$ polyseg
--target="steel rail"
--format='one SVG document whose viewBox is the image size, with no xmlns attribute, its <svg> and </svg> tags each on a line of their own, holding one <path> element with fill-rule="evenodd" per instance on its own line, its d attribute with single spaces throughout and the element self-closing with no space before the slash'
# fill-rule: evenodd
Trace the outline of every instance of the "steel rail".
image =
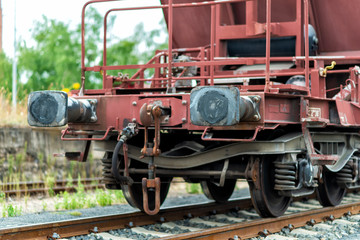
<svg viewBox="0 0 360 240">
<path fill-rule="evenodd" d="M 7 196 L 16 195 L 18 194 L 23 195 L 28 194 L 33 195 L 41 193 L 46 193 L 50 191 L 53 191 L 55 194 L 66 191 L 69 192 L 75 192 L 77 186 L 60 186 L 62 187 L 58 187 L 48 188 L 50 187 L 42 188 L 20 189 L 16 189 L 1 191 Z M 103 184 L 95 184 L 91 185 L 84 185 L 84 189 L 87 190 L 101 189 L 105 189 L 105 185 Z"/>
<path fill-rule="evenodd" d="M 296 228 L 304 226 L 310 221 L 321 222 L 332 216 L 338 218 L 349 212 L 356 215 L 360 210 L 360 206 L 359 201 L 355 203 L 346 204 L 333 207 L 329 207 L 292 214 L 282 216 L 277 218 L 273 218 L 256 220 L 246 223 L 240 223 L 198 231 L 160 238 L 159 239 L 163 240 L 178 239 L 176 240 L 187 239 L 204 239 L 208 240 L 215 239 L 232 239 L 237 236 L 241 239 L 246 239 L 259 236 L 259 232 L 265 232 L 264 229 L 271 233 L 279 232 L 283 228 L 292 224 Z"/>
<path fill-rule="evenodd" d="M 141 212 L 136 212 L 114 215 L 91 218 L 85 218 L 73 220 L 40 224 L 17 227 L 6 229 L 0 229 L 0 240 L 44 239 L 49 236 L 52 236 L 55 232 L 63 238 L 86 234 L 92 231 L 96 227 L 100 232 L 132 226 L 139 226 L 157 223 L 158 222 L 172 221 L 182 219 L 188 217 L 195 217 L 209 214 L 210 212 L 223 213 L 235 208 L 247 209 L 252 207 L 251 199 L 247 198 L 230 201 L 226 204 L 209 203 L 173 208 L 162 209 L 156 216 L 151 216 Z"/>
<path fill-rule="evenodd" d="M 47 186 L 47 182 L 41 181 L 31 181 L 33 182 L 28 182 L 10 183 L 0 184 L 0 188 L 6 195 L 25 194 L 29 193 L 30 194 L 41 193 L 46 192 L 51 189 Z M 71 191 L 75 190 L 76 186 L 78 186 L 78 180 L 74 179 L 72 181 L 64 180 L 59 180 L 55 181 L 54 186 L 50 188 L 56 193 L 63 191 Z M 85 189 L 105 188 L 105 184 L 91 184 L 94 182 L 100 182 L 102 178 L 87 178 L 85 179 L 80 179 L 81 184 L 83 184 Z M 67 186 L 69 182 L 72 186 Z"/>
</svg>

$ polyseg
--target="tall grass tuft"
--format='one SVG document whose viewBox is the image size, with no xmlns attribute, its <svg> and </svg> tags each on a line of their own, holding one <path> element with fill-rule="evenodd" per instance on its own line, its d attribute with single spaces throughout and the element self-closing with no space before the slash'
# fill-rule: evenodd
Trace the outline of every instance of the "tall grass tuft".
<svg viewBox="0 0 360 240">
<path fill-rule="evenodd" d="M 27 107 L 26 98 L 23 100 L 17 103 L 16 110 L 16 111 L 13 110 L 11 100 L 11 94 L 5 94 L 5 91 L 2 87 L 0 90 L 0 126 L 27 126 Z"/>
</svg>

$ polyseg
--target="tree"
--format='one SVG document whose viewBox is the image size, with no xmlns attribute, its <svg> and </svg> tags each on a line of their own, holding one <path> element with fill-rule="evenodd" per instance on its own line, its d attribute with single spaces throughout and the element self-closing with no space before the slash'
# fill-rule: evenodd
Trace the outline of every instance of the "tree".
<svg viewBox="0 0 360 240">
<path fill-rule="evenodd" d="M 24 86 L 29 91 L 52 89 L 61 89 L 71 87 L 75 82 L 80 83 L 81 69 L 81 37 L 80 24 L 76 30 L 71 30 L 69 25 L 59 21 L 51 20 L 44 16 L 41 22 L 36 23 L 36 26 L 33 31 L 33 37 L 35 41 L 35 47 L 28 47 L 25 41 L 21 43 L 19 49 L 20 54 L 18 61 L 19 69 L 28 79 Z M 157 43 L 152 39 L 160 34 L 161 30 L 154 30 L 148 33 L 144 31 L 144 27 L 141 24 L 136 27 L 135 35 L 127 39 L 118 39 L 114 44 L 114 41 L 110 42 L 107 52 L 108 65 L 121 65 L 143 63 L 151 56 L 156 48 L 163 45 L 163 42 Z M 87 11 L 85 28 L 86 56 L 85 62 L 86 66 L 91 66 L 102 65 L 102 28 L 103 18 L 95 9 L 91 8 Z M 102 81 L 100 73 L 91 73 L 86 75 L 87 79 L 86 88 L 101 88 Z M 114 16 L 109 19 L 108 28 L 111 29 L 115 20 Z M 141 45 L 145 45 L 145 49 L 141 50 Z M 129 71 L 129 73 L 134 73 L 134 71 Z"/>
<path fill-rule="evenodd" d="M 79 55 L 80 45 L 74 38 L 74 32 L 70 31 L 68 25 L 54 20 L 50 20 L 44 16 L 42 22 L 38 22 L 33 32 L 33 37 L 36 43 L 34 47 L 27 47 L 26 41 L 20 45 L 18 62 L 20 71 L 24 72 L 28 79 L 25 86 L 29 91 L 51 89 L 61 89 L 67 86 L 71 86 L 72 83 L 79 81 L 78 77 L 80 73 L 79 64 L 80 59 Z"/>
<path fill-rule="evenodd" d="M 1 52 L 0 53 L 0 81 L 3 89 L 7 92 L 11 92 L 12 88 L 12 64 L 10 60 L 6 57 L 5 53 Z"/>
</svg>

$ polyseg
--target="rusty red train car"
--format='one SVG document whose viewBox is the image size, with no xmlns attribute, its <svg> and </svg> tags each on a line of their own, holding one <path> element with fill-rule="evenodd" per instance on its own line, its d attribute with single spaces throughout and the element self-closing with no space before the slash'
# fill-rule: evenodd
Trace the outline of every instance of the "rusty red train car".
<svg viewBox="0 0 360 240">
<path fill-rule="evenodd" d="M 360 5 L 355 0 L 305 0 L 221 0 L 213 1 L 191 0 L 161 0 L 161 4 L 154 6 L 109 9 L 105 17 L 103 66 L 85 66 L 86 47 L 84 27 L 85 8 L 89 5 L 112 0 L 93 0 L 84 5 L 82 19 L 82 64 L 81 89 L 69 97 L 66 93 L 58 91 L 41 91 L 31 93 L 28 102 L 28 121 L 30 125 L 41 127 L 67 126 L 60 137 L 65 141 L 86 141 L 86 146 L 82 152 L 69 152 L 65 154 L 69 159 L 86 161 L 91 141 L 98 141 L 105 152 L 103 163 L 103 179 L 108 189 L 122 189 L 129 204 L 150 214 L 156 214 L 165 199 L 173 177 L 183 177 L 186 181 L 200 183 L 205 196 L 218 202 L 226 202 L 232 193 L 238 178 L 248 180 L 253 203 L 259 214 L 265 217 L 283 215 L 293 197 L 310 195 L 316 192 L 322 206 L 336 205 L 340 203 L 347 189 L 359 186 L 360 108 L 360 33 L 357 22 Z M 146 64 L 119 66 L 107 66 L 106 61 L 106 28 L 107 18 L 110 13 L 135 10 L 157 8 L 163 9 L 168 31 L 168 50 L 157 50 L 155 54 Z M 103 77 L 103 89 L 87 89 L 85 73 L 90 71 L 101 72 Z M 125 78 L 127 69 L 138 69 L 134 75 Z M 122 73 L 117 76 L 107 75 L 108 70 L 116 70 Z M 152 77 L 145 77 L 144 71 L 154 69 Z M 152 82 L 147 88 L 145 82 Z"/>
</svg>

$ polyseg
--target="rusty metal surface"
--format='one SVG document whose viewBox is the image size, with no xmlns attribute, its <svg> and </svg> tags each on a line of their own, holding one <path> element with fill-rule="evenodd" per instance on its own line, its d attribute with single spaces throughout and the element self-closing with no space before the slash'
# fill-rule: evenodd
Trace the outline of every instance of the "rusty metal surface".
<svg viewBox="0 0 360 240">
<path fill-rule="evenodd" d="M 348 0 L 340 9 L 338 8 L 339 0 L 318 0 L 314 1 L 310 1 L 310 22 L 315 28 L 318 33 L 320 50 L 322 52 L 348 51 L 353 50 L 360 50 L 358 42 L 360 38 L 356 16 L 360 9 L 359 5 L 357 0 Z M 178 48 L 204 46 L 209 44 L 210 34 L 210 27 L 207 20 L 210 19 L 210 7 L 202 7 L 189 10 L 179 9 L 174 11 L 174 19 L 181 19 L 181 21 L 174 20 L 174 47 Z M 281 22 L 294 20 L 296 16 L 296 1 L 281 0 L 273 1 L 271 15 L 273 16 L 272 21 L 277 22 Z M 232 3 L 222 9 L 222 13 L 228 15 L 228 18 L 223 17 L 222 21 L 228 25 L 230 23 L 245 24 L 245 4 L 237 3 Z M 257 4 L 259 22 L 263 24 L 266 20 L 265 7 L 265 0 L 259 0 Z M 174 3 L 179 3 L 200 2 L 199 0 L 178 0 Z M 196 26 L 188 27 L 190 23 L 195 21 L 198 23 Z M 164 10 L 165 18 L 169 14 Z M 161 0 L 164 5 L 168 1 Z M 332 40 L 329 42 L 330 36 Z M 191 36 L 197 36 L 196 38 Z"/>
<path fill-rule="evenodd" d="M 160 189 L 161 185 L 160 178 L 156 177 L 155 179 L 151 179 L 143 178 L 142 181 L 143 204 L 144 211 L 149 215 L 157 215 L 160 209 Z M 155 204 L 154 209 L 149 209 L 148 189 L 151 189 L 149 188 L 155 189 Z"/>
<path fill-rule="evenodd" d="M 308 221 L 321 222 L 332 214 L 336 218 L 338 218 L 349 212 L 356 214 L 360 211 L 360 207 L 359 203 L 352 203 L 334 207 L 330 207 L 314 210 L 273 218 L 257 220 L 246 223 L 241 223 L 220 227 L 202 230 L 200 231 L 180 234 L 175 236 L 164 237 L 159 239 L 165 240 L 176 239 L 178 240 L 183 239 L 204 239 L 208 240 L 213 239 L 228 239 L 232 238 L 236 235 L 242 239 L 245 239 L 258 236 L 260 232 L 266 230 L 272 233 L 280 231 L 283 228 L 291 224 L 295 227 L 300 227 L 306 225 Z"/>
<path fill-rule="evenodd" d="M 130 225 L 137 226 L 152 224 L 158 222 L 162 222 L 161 219 L 165 219 L 167 221 L 179 220 L 190 213 L 193 217 L 205 215 L 212 211 L 222 213 L 234 208 L 238 207 L 242 209 L 247 209 L 251 207 L 251 199 L 242 199 L 228 202 L 228 204 L 223 204 L 209 203 L 171 209 L 162 209 L 156 216 L 152 216 L 139 212 L 116 215 L 82 219 L 43 224 L 34 225 L 0 230 L 0 240 L 18 240 L 27 239 L 42 240 L 56 232 L 62 237 L 68 237 L 85 234 L 88 234 L 90 229 L 98 228 L 100 232 L 118 228 L 124 228 Z"/>
</svg>

